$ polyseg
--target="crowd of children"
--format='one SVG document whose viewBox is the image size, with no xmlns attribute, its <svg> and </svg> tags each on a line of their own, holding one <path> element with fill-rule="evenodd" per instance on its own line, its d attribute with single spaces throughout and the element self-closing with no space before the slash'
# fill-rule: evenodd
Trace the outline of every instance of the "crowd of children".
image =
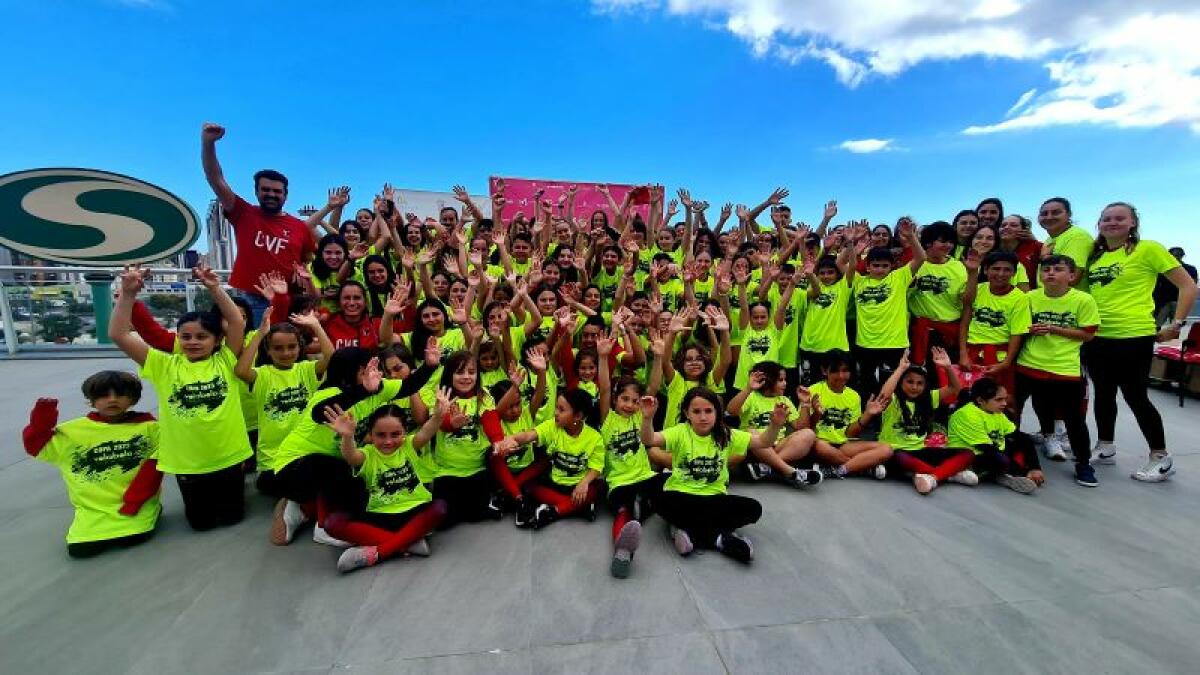
<svg viewBox="0 0 1200 675">
<path fill-rule="evenodd" d="M 904 479 L 925 496 L 946 483 L 974 486 L 985 480 L 1028 495 L 1048 480 L 1038 461 L 1074 459 L 1074 480 L 1085 487 L 1098 485 L 1094 464 L 1114 463 L 1115 392 L 1124 395 L 1149 446 L 1148 460 L 1131 477 L 1150 483 L 1174 473 L 1159 415 L 1145 394 L 1153 342 L 1177 338 L 1197 290 L 1161 244 L 1141 239 L 1137 210 L 1122 201 L 1103 208 L 1095 235 L 1074 223 L 1067 199 L 1049 198 L 1036 215 L 1048 237 L 1038 243 L 1029 218 L 1005 213 L 999 199 L 987 199 L 948 222 L 832 225 L 839 207 L 830 201 L 817 228 L 793 223 L 782 188 L 754 208 L 727 204 L 711 224 L 707 204 L 680 189 L 677 202 L 651 184 L 646 214 L 607 195 L 611 208 L 575 217 L 574 186 L 556 203 L 538 198 L 530 218 L 509 208 L 500 184 L 487 219 L 463 189 L 454 190 L 463 205 L 424 219 L 397 209 L 390 187 L 343 223 L 349 189 L 331 190 L 328 204 L 309 219 L 316 252 L 309 265 L 261 276 L 256 291 L 271 304 L 265 311 L 230 298 L 211 269 L 194 270 L 216 302 L 213 311 L 185 313 L 172 333 L 157 324 L 137 299 L 145 272 L 126 268 L 108 332 L 158 394 L 158 418 L 135 411 L 142 384 L 128 372 L 104 371 L 86 379 L 82 390 L 95 412 L 59 425 L 54 400 L 38 400 L 23 438 L 28 453 L 60 467 L 77 514 L 67 536 L 69 555 L 80 557 L 145 541 L 155 529 L 162 473 L 175 474 L 188 523 L 196 530 L 232 525 L 244 517 L 244 476 L 255 471 L 257 491 L 277 500 L 268 539 L 285 546 L 310 522 L 317 542 L 345 547 L 337 566 L 343 573 L 399 556 L 429 556 L 429 536 L 439 529 L 511 515 L 517 527 L 539 529 L 572 515 L 594 520 L 603 497 L 613 515 L 611 574 L 627 577 L 647 519 L 658 513 L 681 556 L 703 546 L 748 564 L 754 549 L 742 529 L 761 518 L 760 502 L 728 491 L 730 480 L 777 480 L 804 490 L 846 476 Z M 1180 286 L 1178 320 L 1160 328 L 1153 318 L 1152 290 L 1160 274 Z M 1098 441 L 1093 448 L 1087 423 L 1087 377 L 1091 378 Z M 1019 431 L 1022 408 L 1030 398 L 1039 426 L 1031 434 Z"/>
</svg>

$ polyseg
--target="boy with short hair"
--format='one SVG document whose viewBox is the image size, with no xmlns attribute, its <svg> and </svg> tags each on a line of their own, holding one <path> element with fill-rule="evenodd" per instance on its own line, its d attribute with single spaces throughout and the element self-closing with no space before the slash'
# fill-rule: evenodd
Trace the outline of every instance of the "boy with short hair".
<svg viewBox="0 0 1200 675">
<path fill-rule="evenodd" d="M 121 371 L 102 371 L 87 378 L 80 388 L 94 411 L 83 417 L 58 424 L 57 399 L 39 398 L 22 434 L 27 454 L 60 468 L 75 515 L 67 535 L 67 554 L 76 558 L 92 557 L 110 548 L 135 546 L 150 538 L 161 510 L 158 495 L 163 474 L 157 470 L 158 423 L 152 415 L 129 410 L 140 400 L 142 388 L 140 380 L 132 374 Z"/>
</svg>

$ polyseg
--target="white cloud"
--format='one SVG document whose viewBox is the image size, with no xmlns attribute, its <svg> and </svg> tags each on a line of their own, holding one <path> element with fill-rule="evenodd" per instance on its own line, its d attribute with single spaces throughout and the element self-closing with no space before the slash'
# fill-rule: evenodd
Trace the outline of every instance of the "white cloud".
<svg viewBox="0 0 1200 675">
<path fill-rule="evenodd" d="M 1040 93 L 1031 89 L 1018 98 L 999 122 L 966 128 L 963 133 L 978 134 L 1065 124 L 1093 123 L 1122 127 L 1146 127 L 1183 123 L 1200 135 L 1200 39 L 1200 3 L 1195 0 L 843 0 L 592 0 L 593 7 L 602 12 L 664 11 L 677 16 L 696 16 L 707 24 L 720 26 L 748 44 L 756 56 L 780 58 L 792 64 L 812 58 L 830 65 L 840 83 L 853 88 L 873 78 L 894 76 L 922 62 L 980 57 L 1035 61 L 1044 64 L 1053 85 Z"/>
<path fill-rule="evenodd" d="M 857 154 L 865 154 L 891 150 L 895 149 L 892 139 L 861 139 L 859 140 L 848 140 L 841 143 L 838 148 Z"/>
</svg>

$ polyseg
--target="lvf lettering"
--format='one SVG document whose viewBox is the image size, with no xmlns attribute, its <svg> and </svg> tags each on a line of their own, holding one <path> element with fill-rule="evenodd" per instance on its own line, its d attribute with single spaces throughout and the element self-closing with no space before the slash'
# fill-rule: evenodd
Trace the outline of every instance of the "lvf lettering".
<svg viewBox="0 0 1200 675">
<path fill-rule="evenodd" d="M 254 243 L 256 247 L 265 249 L 273 255 L 278 255 L 283 248 L 287 245 L 288 241 L 285 237 L 270 235 L 258 230 L 255 234 Z"/>
</svg>

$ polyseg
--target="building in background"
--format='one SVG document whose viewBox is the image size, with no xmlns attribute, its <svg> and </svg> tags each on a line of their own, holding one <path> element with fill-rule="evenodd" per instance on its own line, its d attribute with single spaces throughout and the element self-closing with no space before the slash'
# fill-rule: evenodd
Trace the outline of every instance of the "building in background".
<svg viewBox="0 0 1200 675">
<path fill-rule="evenodd" d="M 464 206 L 455 199 L 453 193 L 432 191 L 404 189 L 396 189 L 396 206 L 403 213 L 413 213 L 423 219 L 429 217 L 438 218 L 441 208 L 448 206 L 456 209 L 462 215 Z M 477 194 L 471 196 L 476 205 L 483 213 L 485 217 L 491 218 L 492 206 L 490 196 L 486 194 Z M 507 212 L 508 216 L 514 215 L 517 209 L 512 209 Z M 532 219 L 532 210 L 525 214 Z M 349 217 L 353 217 L 352 211 Z"/>
<path fill-rule="evenodd" d="M 223 209 L 217 199 L 212 199 L 209 204 L 206 222 L 208 249 L 206 256 L 207 264 L 214 269 L 221 270 L 231 270 L 236 252 L 232 225 L 225 216 Z"/>
</svg>

